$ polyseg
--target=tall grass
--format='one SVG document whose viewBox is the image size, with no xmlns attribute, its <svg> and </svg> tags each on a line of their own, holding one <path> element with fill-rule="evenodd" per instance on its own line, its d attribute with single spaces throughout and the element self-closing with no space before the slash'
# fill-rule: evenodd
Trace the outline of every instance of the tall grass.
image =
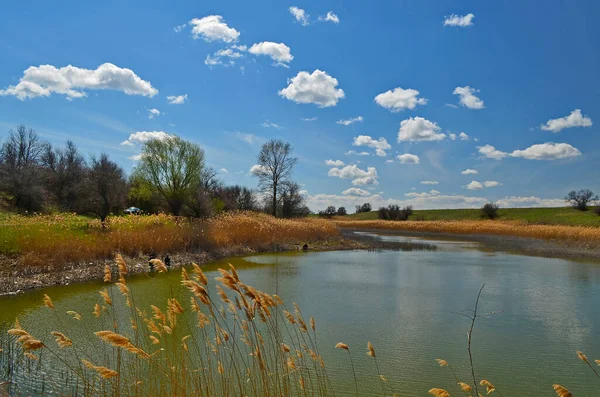
<svg viewBox="0 0 600 397">
<path fill-rule="evenodd" d="M 91 302 L 87 314 L 58 309 L 49 296 L 44 295 L 43 304 L 56 320 L 41 327 L 51 331 L 43 335 L 32 335 L 17 321 L 9 331 L 10 341 L 0 337 L 0 384 L 9 388 L 8 392 L 15 395 L 50 392 L 62 395 L 111 396 L 319 396 L 336 395 L 328 374 L 318 341 L 318 324 L 313 317 L 307 318 L 296 304 L 287 305 L 281 297 L 258 290 L 244 283 L 233 266 L 219 270 L 215 291 L 209 287 L 212 283 L 196 264 L 189 273 L 184 267 L 181 271 L 181 287 L 188 292 L 188 302 L 179 302 L 175 297 L 148 307 L 138 307 L 134 291 L 126 282 L 128 268 L 122 257 L 117 255 L 116 272 L 119 278 L 113 281 L 109 267 L 105 281 L 115 286 L 101 290 L 96 303 Z M 502 397 L 502 389 L 489 380 L 476 377 L 474 367 L 472 383 L 463 381 L 446 360 L 437 359 L 438 366 L 450 369 L 456 383 L 428 390 L 430 395 L 444 397 L 455 395 L 475 396 L 494 393 Z M 371 375 L 380 382 L 382 396 L 396 396 L 387 378 L 380 372 L 375 348 L 369 341 L 364 352 L 374 360 L 377 372 Z M 66 321 L 76 321 L 86 340 L 75 340 L 60 330 Z M 359 395 L 359 383 L 352 360 L 357 351 L 340 341 L 335 347 L 346 351 L 353 373 L 355 394 Z M 58 367 L 59 378 L 44 376 L 44 360 L 51 360 L 53 366 Z M 547 387 L 561 397 L 573 396 L 565 387 L 557 384 Z M 576 355 L 600 378 L 594 366 L 600 362 L 590 360 L 580 351 Z M 158 259 L 154 261 L 158 272 L 166 271 L 165 265 Z"/>
<path fill-rule="evenodd" d="M 539 225 L 516 221 L 494 221 L 490 220 L 470 221 L 386 221 L 382 220 L 362 221 L 356 221 L 334 220 L 335 225 L 345 228 L 401 230 L 419 232 L 428 232 L 462 234 L 485 234 L 527 237 L 543 239 L 600 244 L 600 228 L 596 227 L 557 225 Z"/>
<path fill-rule="evenodd" d="M 19 258 L 19 264 L 22 268 L 49 267 L 59 267 L 65 264 L 111 258 L 116 251 L 128 256 L 146 255 L 151 253 L 180 252 L 197 252 L 201 250 L 219 249 L 242 245 L 254 249 L 258 249 L 278 244 L 302 243 L 336 236 L 338 232 L 336 226 L 319 219 L 306 219 L 292 220 L 278 219 L 268 215 L 246 212 L 225 214 L 204 220 L 178 218 L 163 214 L 158 215 L 117 217 L 110 218 L 106 228 L 97 220 L 93 220 L 74 215 L 34 216 L 30 217 L 16 216 L 7 218 L 0 229 L 0 254 Z"/>
</svg>

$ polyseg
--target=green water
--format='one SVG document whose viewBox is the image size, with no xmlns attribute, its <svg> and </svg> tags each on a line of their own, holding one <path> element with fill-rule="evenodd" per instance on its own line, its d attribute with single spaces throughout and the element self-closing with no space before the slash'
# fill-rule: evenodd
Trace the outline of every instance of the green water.
<svg viewBox="0 0 600 397">
<path fill-rule="evenodd" d="M 582 350 L 591 358 L 600 360 L 600 264 L 490 252 L 479 249 L 478 244 L 465 242 L 433 241 L 440 248 L 436 251 L 401 252 L 393 251 L 371 252 L 358 251 L 264 255 L 236 258 L 205 266 L 209 279 L 217 276 L 216 269 L 230 262 L 235 264 L 242 281 L 266 292 L 277 292 L 287 302 L 297 301 L 306 317 L 313 315 L 317 323 L 319 347 L 328 365 L 328 372 L 339 396 L 354 395 L 354 383 L 346 352 L 333 348 L 340 340 L 350 345 L 359 382 L 360 396 L 382 395 L 373 360 L 365 355 L 367 341 L 374 343 L 381 372 L 387 377 L 395 392 L 403 396 L 426 396 L 431 387 L 447 388 L 454 395 L 461 395 L 448 368 L 439 368 L 434 359 L 443 358 L 451 363 L 462 381 L 469 382 L 469 375 L 466 334 L 470 324 L 468 320 L 455 312 L 471 309 L 481 284 L 486 284 L 480 304 L 480 313 L 498 312 L 478 320 L 473 335 L 473 355 L 478 379 L 487 378 L 506 396 L 552 396 L 552 383 L 564 384 L 576 397 L 600 395 L 600 380 L 576 357 L 575 350 Z M 101 283 L 54 287 L 0 300 L 0 322 L 13 320 L 18 315 L 24 328 L 35 335 L 44 335 L 56 327 L 50 311 L 41 305 L 42 294 L 47 293 L 52 297 L 58 310 L 75 310 L 90 319 L 93 305 L 98 302 Z M 186 296 L 179 284 L 180 272 L 174 271 L 166 275 L 133 277 L 127 284 L 134 292 L 137 305 L 147 307 L 150 303 L 163 302 L 170 296 Z M 87 337 L 81 327 L 70 328 L 68 322 L 62 329 L 74 339 Z M 53 375 L 53 368 L 46 368 L 49 377 Z M 389 235 L 387 239 L 409 239 Z"/>
</svg>

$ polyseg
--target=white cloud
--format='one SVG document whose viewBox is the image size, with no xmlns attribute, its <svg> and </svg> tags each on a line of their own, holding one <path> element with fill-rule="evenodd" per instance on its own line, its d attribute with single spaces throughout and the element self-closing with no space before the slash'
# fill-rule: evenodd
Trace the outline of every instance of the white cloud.
<svg viewBox="0 0 600 397">
<path fill-rule="evenodd" d="M 446 104 L 445 102 L 444 107 L 456 108 L 454 109 L 458 108 L 458 106 L 453 104 L 447 103 Z"/>
<path fill-rule="evenodd" d="M 350 188 L 343 191 L 342 194 L 348 196 L 358 196 L 363 197 L 372 196 L 371 192 L 358 188 L 352 187 L 354 188 Z"/>
<path fill-rule="evenodd" d="M 249 144 L 253 144 L 258 142 L 259 138 L 256 135 L 248 133 L 236 132 L 235 134 L 237 138 Z"/>
<path fill-rule="evenodd" d="M 387 156 L 386 150 L 391 149 L 391 146 L 386 139 L 382 137 L 377 140 L 374 139 L 369 136 L 363 135 L 354 138 L 353 146 L 366 146 L 375 149 L 378 156 L 383 157 Z"/>
<path fill-rule="evenodd" d="M 500 207 L 505 208 L 542 207 L 562 207 L 566 206 L 564 199 L 543 199 L 533 196 L 525 197 L 513 196 L 509 196 L 501 199 L 496 202 Z"/>
<path fill-rule="evenodd" d="M 306 122 L 316 121 L 317 119 L 317 117 L 314 117 L 310 118 L 301 118 L 302 121 L 308 121 Z"/>
<path fill-rule="evenodd" d="M 142 154 L 141 156 L 141 152 L 140 154 L 132 155 L 127 158 L 133 161 L 137 161 L 141 160 Z"/>
<path fill-rule="evenodd" d="M 484 181 L 483 184 L 483 186 L 487 188 L 500 186 L 502 184 L 496 181 Z"/>
<path fill-rule="evenodd" d="M 256 164 L 252 166 L 249 171 L 249 174 L 254 175 L 258 175 L 264 172 L 268 172 L 267 171 L 266 167 L 263 166 L 258 164 Z"/>
<path fill-rule="evenodd" d="M 145 131 L 140 131 L 142 132 L 137 132 L 130 134 L 129 138 L 121 143 L 121 145 L 129 146 L 133 146 L 136 144 L 143 144 L 149 141 L 154 139 L 163 140 L 173 138 L 174 136 L 162 131 L 153 131 L 149 132 Z"/>
<path fill-rule="evenodd" d="M 453 133 L 449 133 L 451 134 L 448 134 L 449 139 L 453 141 L 456 140 L 457 136 L 457 135 Z"/>
<path fill-rule="evenodd" d="M 508 156 L 508 153 L 503 152 L 496 149 L 495 148 L 494 146 L 488 144 L 483 146 L 478 147 L 478 150 L 480 154 L 481 154 L 487 158 L 495 159 L 496 160 L 500 160 Z"/>
<path fill-rule="evenodd" d="M 362 116 L 358 116 L 358 117 L 347 119 L 338 120 L 336 123 L 338 124 L 347 126 L 352 124 L 356 122 L 361 122 L 364 120 Z"/>
<path fill-rule="evenodd" d="M 445 139 L 446 135 L 441 132 L 441 128 L 436 123 L 420 117 L 415 117 L 404 120 L 400 123 L 400 127 L 398 135 L 398 142 L 407 141 L 436 141 Z"/>
<path fill-rule="evenodd" d="M 274 128 L 278 129 L 282 127 L 281 126 L 275 123 L 268 121 L 270 120 L 265 120 L 265 121 L 261 123 L 261 127 L 262 126 L 266 128 Z"/>
<path fill-rule="evenodd" d="M 302 26 L 306 26 L 310 24 L 309 19 L 310 15 L 305 12 L 305 10 L 294 6 L 290 7 L 289 8 L 289 12 L 293 15 L 297 22 L 299 22 Z"/>
<path fill-rule="evenodd" d="M 170 105 L 171 104 L 176 105 L 183 104 L 187 101 L 188 97 L 187 93 L 182 95 L 180 95 L 174 96 L 176 95 L 168 96 L 167 95 L 167 99 Z"/>
<path fill-rule="evenodd" d="M 369 153 L 364 151 L 362 152 L 357 152 L 353 150 L 350 150 L 344 154 L 347 155 L 353 155 L 364 156 L 368 156 L 369 154 Z"/>
<path fill-rule="evenodd" d="M 543 130 L 550 131 L 557 133 L 566 128 L 577 127 L 592 127 L 592 122 L 591 118 L 587 116 L 583 116 L 580 109 L 575 109 L 567 116 L 561 118 L 553 119 L 548 120 L 547 122 L 539 127 Z"/>
<path fill-rule="evenodd" d="M 469 190 L 480 190 L 484 188 L 483 184 L 477 181 L 472 181 L 468 185 L 464 186 Z"/>
<path fill-rule="evenodd" d="M 161 113 L 158 109 L 154 108 L 150 109 L 148 109 L 148 118 L 151 119 L 155 118 L 156 117 L 161 115 Z"/>
<path fill-rule="evenodd" d="M 85 90 L 111 90 L 120 91 L 128 95 L 139 95 L 152 97 L 159 92 L 153 87 L 150 82 L 143 80 L 130 69 L 122 68 L 110 63 L 104 63 L 94 70 L 75 67 L 70 65 L 60 68 L 50 65 L 32 66 L 25 70 L 17 86 L 10 86 L 0 92 L 0 96 L 12 95 L 21 100 L 43 96 L 49 96 L 53 93 L 66 95 L 67 99 L 87 97 Z"/>
<path fill-rule="evenodd" d="M 464 87 L 456 87 L 452 94 L 459 95 L 460 98 L 459 102 L 461 105 L 470 109 L 482 109 L 485 107 L 483 101 L 474 94 L 481 91 L 467 86 Z"/>
<path fill-rule="evenodd" d="M 325 164 L 329 166 L 338 167 L 344 166 L 345 164 L 343 161 L 339 160 L 334 160 L 330 159 L 325 161 Z"/>
<path fill-rule="evenodd" d="M 319 21 L 328 22 L 328 21 L 337 24 L 340 22 L 339 19 L 339 17 L 331 11 L 329 11 L 325 16 L 321 16 L 317 19 L 319 19 Z"/>
<path fill-rule="evenodd" d="M 440 183 L 437 181 L 433 181 L 425 180 L 427 181 L 422 181 L 419 183 L 426 185 L 437 185 Z"/>
<path fill-rule="evenodd" d="M 478 174 L 478 171 L 473 169 L 467 169 L 463 171 L 462 170 L 461 174 L 466 175 L 474 175 Z"/>
<path fill-rule="evenodd" d="M 414 192 L 406 193 L 404 196 L 412 198 L 424 198 L 433 197 L 437 196 L 441 194 L 439 191 L 435 190 L 431 190 L 430 192 L 424 192 L 420 193 Z"/>
<path fill-rule="evenodd" d="M 288 67 L 287 64 L 292 61 L 294 57 L 291 55 L 291 51 L 289 47 L 283 43 L 278 43 L 266 41 L 252 45 L 248 51 L 255 55 L 264 55 L 268 56 L 275 61 L 275 65 Z"/>
<path fill-rule="evenodd" d="M 218 15 L 211 15 L 201 18 L 194 18 L 189 23 L 192 28 L 192 34 L 194 39 L 198 39 L 201 38 L 207 42 L 220 41 L 227 43 L 236 42 L 241 34 L 237 30 L 228 26 L 224 21 L 222 16 Z"/>
<path fill-rule="evenodd" d="M 367 167 L 366 171 L 361 169 L 356 165 L 348 165 L 342 168 L 335 167 L 329 170 L 328 176 L 334 177 L 338 177 L 344 179 L 352 179 L 353 185 L 377 185 L 378 183 L 377 179 L 378 175 L 375 167 Z"/>
<path fill-rule="evenodd" d="M 470 13 L 469 14 L 462 16 L 457 15 L 453 14 L 444 18 L 443 26 L 462 27 L 467 27 L 473 25 L 474 14 Z"/>
<path fill-rule="evenodd" d="M 379 105 L 393 112 L 398 112 L 405 109 L 413 109 L 418 105 L 424 105 L 427 103 L 427 99 L 423 98 L 418 98 L 419 91 L 414 89 L 405 89 L 398 87 L 392 90 L 379 94 L 373 100 Z"/>
<path fill-rule="evenodd" d="M 463 132 L 462 131 L 459 135 L 460 140 L 467 141 L 469 140 L 469 136 L 465 133 Z"/>
<path fill-rule="evenodd" d="M 397 158 L 400 162 L 402 164 L 418 164 L 420 163 L 420 159 L 417 155 L 409 154 L 401 154 L 403 155 L 398 155 Z"/>
<path fill-rule="evenodd" d="M 187 23 L 183 23 L 185 24 L 179 25 L 174 27 L 173 29 L 176 33 L 180 33 L 187 25 Z"/>
<path fill-rule="evenodd" d="M 550 143 L 536 144 L 531 146 L 523 150 L 516 150 L 511 153 L 511 157 L 520 157 L 532 160 L 553 160 L 569 158 L 580 156 L 581 152 L 574 147 L 566 143 L 556 143 L 548 142 Z"/>
<path fill-rule="evenodd" d="M 280 96 L 297 103 L 312 103 L 324 107 L 335 106 L 339 100 L 345 97 L 344 90 L 336 88 L 338 85 L 338 80 L 323 71 L 317 69 L 311 74 L 305 71 L 301 71 L 294 77 L 288 80 L 288 86 L 278 92 Z"/>
<path fill-rule="evenodd" d="M 245 46 L 232 46 L 234 47 L 219 50 L 212 55 L 207 55 L 204 63 L 210 67 L 219 65 L 223 65 L 225 67 L 230 67 L 235 65 L 235 60 L 244 56 L 241 52 L 234 51 L 236 48 L 239 49 L 245 48 Z M 223 58 L 227 58 L 229 59 L 224 61 Z"/>
<path fill-rule="evenodd" d="M 389 159 L 384 163 L 390 164 L 394 163 L 394 160 L 390 159 Z"/>
<path fill-rule="evenodd" d="M 219 171 L 224 174 L 228 174 L 229 173 L 228 169 L 224 168 L 221 168 Z"/>
</svg>

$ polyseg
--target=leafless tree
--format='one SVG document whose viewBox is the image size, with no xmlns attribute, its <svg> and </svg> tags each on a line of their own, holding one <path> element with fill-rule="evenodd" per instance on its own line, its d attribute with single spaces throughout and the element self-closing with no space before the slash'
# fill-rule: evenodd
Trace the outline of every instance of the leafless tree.
<svg viewBox="0 0 600 397">
<path fill-rule="evenodd" d="M 86 191 L 87 193 L 85 202 L 86 212 L 97 214 L 103 223 L 112 211 L 116 211 L 121 209 L 125 206 L 127 194 L 128 186 L 123 169 L 114 162 L 110 160 L 107 154 L 101 154 L 99 158 L 92 158 L 90 162 L 90 168 L 86 180 Z"/>
<path fill-rule="evenodd" d="M 215 169 L 210 167 L 204 167 L 200 174 L 200 180 L 195 190 L 192 194 L 188 202 L 188 206 L 193 212 L 196 217 L 205 217 L 211 215 L 213 212 L 223 210 L 215 207 L 223 207 L 223 205 L 218 197 L 222 187 L 222 183 Z"/>
<path fill-rule="evenodd" d="M 253 211 L 257 209 L 257 198 L 252 190 L 242 186 L 235 185 L 233 186 L 227 186 L 221 189 L 221 193 L 220 195 L 225 205 L 224 210 L 229 211 L 233 210 L 248 211 Z"/>
<path fill-rule="evenodd" d="M 40 209 L 43 202 L 43 190 L 40 175 L 40 160 L 46 144 L 42 141 L 34 130 L 21 125 L 15 131 L 11 130 L 6 140 L 0 148 L 0 190 L 8 194 L 9 198 L 17 208 L 30 211 Z"/>
<path fill-rule="evenodd" d="M 282 185 L 282 189 L 280 211 L 277 212 L 284 218 L 289 218 L 306 216 L 311 212 L 305 204 L 304 196 L 302 195 L 300 186 L 294 182 L 287 182 Z"/>
<path fill-rule="evenodd" d="M 79 210 L 78 205 L 84 192 L 83 185 L 86 169 L 86 164 L 84 158 L 79 153 L 73 142 L 68 140 L 64 149 L 53 148 L 48 144 L 45 148 L 41 156 L 41 163 L 45 170 L 45 181 L 46 189 L 61 210 L 72 211 Z"/>
<path fill-rule="evenodd" d="M 270 197 L 270 211 L 273 216 L 277 216 L 277 210 L 280 191 L 279 190 L 280 186 L 290 181 L 291 175 L 294 167 L 298 159 L 292 156 L 292 147 L 289 143 L 273 139 L 264 143 L 258 156 L 258 166 L 254 168 L 253 173 L 259 180 L 259 187 L 264 193 Z"/>
</svg>

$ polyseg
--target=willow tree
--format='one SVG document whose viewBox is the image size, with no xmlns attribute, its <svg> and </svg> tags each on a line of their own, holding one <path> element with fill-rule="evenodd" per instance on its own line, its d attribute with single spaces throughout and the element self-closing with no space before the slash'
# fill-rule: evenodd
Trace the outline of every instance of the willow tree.
<svg viewBox="0 0 600 397">
<path fill-rule="evenodd" d="M 277 210 L 281 186 L 291 182 L 291 175 L 294 167 L 297 162 L 297 158 L 292 157 L 292 147 L 289 143 L 273 139 L 263 144 L 257 160 L 258 164 L 252 168 L 252 173 L 259 178 L 259 187 L 263 192 L 271 201 L 271 212 L 273 216 L 277 216 Z"/>
<path fill-rule="evenodd" d="M 134 171 L 134 176 L 160 195 L 167 203 L 173 215 L 179 215 L 182 208 L 189 200 L 200 184 L 205 163 L 204 151 L 198 145 L 174 136 L 166 139 L 156 139 L 146 142 L 142 150 L 140 161 Z"/>
</svg>

